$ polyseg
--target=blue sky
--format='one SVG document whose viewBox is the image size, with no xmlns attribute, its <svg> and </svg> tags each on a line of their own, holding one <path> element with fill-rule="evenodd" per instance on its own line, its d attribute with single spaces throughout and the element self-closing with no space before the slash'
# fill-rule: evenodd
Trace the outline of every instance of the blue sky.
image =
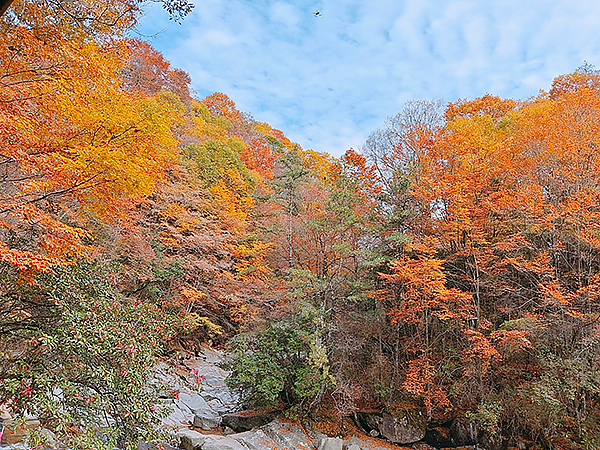
<svg viewBox="0 0 600 450">
<path fill-rule="evenodd" d="M 600 3 L 595 0 L 436 0 L 313 0 L 198 0 L 192 13 L 178 25 L 159 6 L 147 8 L 137 31 L 176 66 L 191 74 L 193 87 L 201 98 L 215 91 L 224 92 L 243 110 L 281 130 L 300 146 L 340 156 L 347 148 L 360 148 L 372 130 L 382 127 L 386 118 L 399 112 L 407 100 L 438 99 L 449 102 L 462 98 L 475 98 L 488 93 L 506 98 L 526 99 L 548 89 L 554 77 L 572 71 L 585 61 L 600 66 Z"/>
</svg>

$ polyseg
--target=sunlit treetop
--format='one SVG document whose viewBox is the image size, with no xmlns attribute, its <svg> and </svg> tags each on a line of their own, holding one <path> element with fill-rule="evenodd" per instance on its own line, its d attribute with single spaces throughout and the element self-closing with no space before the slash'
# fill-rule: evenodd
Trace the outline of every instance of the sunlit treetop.
<svg viewBox="0 0 600 450">
<path fill-rule="evenodd" d="M 119 37 L 135 25 L 147 0 L 14 0 L 0 19 L 0 29 L 4 34 L 17 24 L 32 30 L 39 36 L 47 40 L 52 40 L 57 31 L 73 39 Z M 172 19 L 178 21 L 185 17 L 193 8 L 193 4 L 186 0 L 161 0 L 164 9 L 168 11 Z"/>
</svg>

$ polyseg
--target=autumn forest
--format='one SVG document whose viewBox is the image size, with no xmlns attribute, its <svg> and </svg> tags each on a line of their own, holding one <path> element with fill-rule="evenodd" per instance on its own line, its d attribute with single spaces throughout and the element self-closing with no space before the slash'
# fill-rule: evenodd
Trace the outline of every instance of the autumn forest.
<svg viewBox="0 0 600 450">
<path fill-rule="evenodd" d="M 291 416 L 351 417 L 356 411 L 398 406 L 419 409 L 434 426 L 460 418 L 513 446 L 517 438 L 537 449 L 600 449 L 600 74 L 587 66 L 555 79 L 548 91 L 528 100 L 502 99 L 493 95 L 445 104 L 438 101 L 410 101 L 360 148 L 348 150 L 339 158 L 298 146 L 278 130 L 238 109 L 224 92 L 197 99 L 187 73 L 174 67 L 146 42 L 128 37 L 144 5 L 138 0 L 16 0 L 0 20 L 0 404 L 35 415 L 70 448 L 103 448 L 90 429 L 73 425 L 109 413 L 123 445 L 137 445 L 138 438 L 160 442 L 153 434 L 155 393 L 147 388 L 148 369 L 156 358 L 195 352 L 206 343 L 229 352 L 230 382 L 254 409 L 282 408 Z M 179 21 L 191 7 L 185 0 L 164 0 L 164 7 Z"/>
</svg>

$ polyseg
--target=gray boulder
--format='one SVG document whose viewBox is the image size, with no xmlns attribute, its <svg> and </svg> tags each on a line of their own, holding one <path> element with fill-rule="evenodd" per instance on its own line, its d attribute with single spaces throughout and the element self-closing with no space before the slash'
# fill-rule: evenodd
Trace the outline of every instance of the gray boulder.
<svg viewBox="0 0 600 450">
<path fill-rule="evenodd" d="M 238 432 L 248 431 L 254 428 L 257 428 L 267 424 L 272 421 L 277 417 L 277 412 L 258 413 L 255 411 L 243 411 L 235 413 L 223 415 L 222 420 L 223 425 L 229 427 L 235 431 Z"/>
<path fill-rule="evenodd" d="M 420 441 L 425 437 L 427 422 L 421 411 L 414 409 L 408 409 L 404 410 L 397 410 L 392 413 L 383 413 L 379 430 L 382 436 L 395 443 L 402 444 L 408 444 Z"/>
<path fill-rule="evenodd" d="M 406 409 L 397 408 L 383 413 L 377 412 L 357 412 L 357 418 L 359 423 L 371 436 L 379 434 L 393 443 L 402 444 L 410 444 L 422 440 L 425 436 L 427 425 L 426 419 L 422 412 L 416 409 Z"/>
<path fill-rule="evenodd" d="M 271 439 L 275 441 L 278 446 L 287 449 L 310 450 L 314 450 L 314 445 L 311 438 L 307 435 L 302 427 L 295 423 L 278 420 L 275 420 L 261 428 Z"/>
<path fill-rule="evenodd" d="M 338 438 L 334 438 L 328 437 L 323 439 L 322 439 L 319 445 L 318 450 L 342 450 L 343 443 L 342 439 Z"/>
<path fill-rule="evenodd" d="M 221 422 L 221 418 L 217 412 L 213 410 L 203 397 L 196 393 L 189 393 L 183 392 L 179 394 L 179 403 L 185 405 L 188 409 L 192 411 L 194 415 L 193 420 L 193 425 L 200 428 L 207 430 L 218 427 Z"/>
<path fill-rule="evenodd" d="M 207 347 L 200 353 L 198 358 L 187 360 L 182 363 L 188 371 L 186 378 L 189 384 L 196 386 L 199 393 L 211 406 L 212 409 L 221 413 L 231 413 L 239 410 L 239 396 L 232 391 L 226 384 L 226 378 L 230 373 L 218 366 L 223 362 L 223 356 L 221 352 L 211 349 Z"/>
<path fill-rule="evenodd" d="M 162 404 L 157 406 L 170 408 L 169 414 L 160 421 L 162 422 L 161 429 L 168 429 L 177 430 L 182 428 L 186 428 L 193 423 L 194 414 L 187 406 L 177 399 L 173 400 L 164 400 Z"/>
<path fill-rule="evenodd" d="M 274 449 L 278 448 L 278 444 L 261 429 L 250 431 L 246 431 L 241 433 L 237 433 L 229 436 L 244 445 L 250 450 L 261 450 Z"/>
<path fill-rule="evenodd" d="M 201 449 L 203 445 L 207 438 L 207 436 L 193 430 L 186 429 L 182 429 L 175 434 L 180 440 L 180 448 L 184 450 L 197 450 Z"/>
<path fill-rule="evenodd" d="M 212 435 L 208 437 L 202 445 L 202 450 L 248 450 L 248 448 L 230 436 L 220 436 Z"/>
<path fill-rule="evenodd" d="M 227 414 L 239 411 L 239 396 L 229 389 L 226 383 L 226 378 L 229 373 L 218 366 L 223 360 L 223 353 L 205 346 L 199 353 L 198 358 L 183 359 L 176 366 L 172 366 L 161 360 L 154 366 L 150 383 L 159 389 L 161 400 L 157 407 L 165 407 L 170 409 L 167 416 L 162 419 L 161 428 L 175 432 L 180 429 L 189 427 L 191 425 L 207 430 L 218 427 L 221 423 L 221 415 Z"/>
</svg>

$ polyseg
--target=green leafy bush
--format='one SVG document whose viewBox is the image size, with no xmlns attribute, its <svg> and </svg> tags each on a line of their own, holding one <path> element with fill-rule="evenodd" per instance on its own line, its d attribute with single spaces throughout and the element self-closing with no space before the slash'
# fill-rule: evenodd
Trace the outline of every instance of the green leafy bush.
<svg viewBox="0 0 600 450">
<path fill-rule="evenodd" d="M 33 414 L 68 444 L 86 427 L 102 428 L 105 435 L 112 436 L 122 444 L 137 442 L 138 437 L 150 438 L 152 425 L 158 421 L 158 413 L 152 409 L 156 402 L 154 393 L 147 383 L 150 371 L 166 337 L 172 332 L 170 320 L 154 305 L 123 297 L 117 290 L 116 268 L 110 268 L 91 263 L 82 263 L 76 266 L 57 269 L 55 274 L 40 274 L 34 284 L 18 283 L 17 275 L 4 268 L 5 281 L 0 292 L 0 301 L 5 314 L 1 315 L 0 328 L 3 338 L 0 342 L 0 402 L 10 405 L 17 413 L 27 411 Z"/>
<path fill-rule="evenodd" d="M 325 390 L 333 386 L 334 378 L 330 375 L 328 360 L 324 345 L 321 342 L 322 321 L 319 314 L 313 309 L 308 309 L 295 316 L 291 316 L 279 322 L 270 324 L 266 329 L 252 333 L 239 334 L 229 343 L 231 352 L 229 366 L 233 373 L 228 379 L 229 385 L 240 390 L 246 401 L 258 407 L 272 408 L 281 400 L 292 405 L 303 404 L 316 400 Z"/>
</svg>

